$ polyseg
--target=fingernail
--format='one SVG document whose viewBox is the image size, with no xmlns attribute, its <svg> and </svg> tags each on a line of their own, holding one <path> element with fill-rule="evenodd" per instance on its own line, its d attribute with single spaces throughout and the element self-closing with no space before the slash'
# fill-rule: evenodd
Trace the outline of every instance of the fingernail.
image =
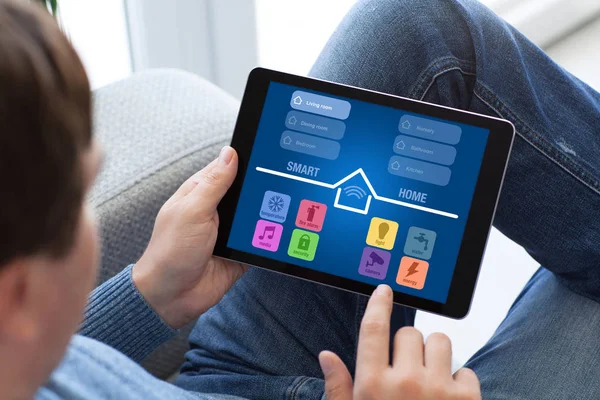
<svg viewBox="0 0 600 400">
<path fill-rule="evenodd" d="M 388 285 L 382 284 L 383 285 L 378 285 L 378 286 L 373 293 L 373 296 L 389 296 L 391 291 L 391 289 Z"/>
<path fill-rule="evenodd" d="M 219 157 L 219 163 L 224 166 L 229 164 L 230 163 L 232 159 L 234 154 L 234 150 L 230 146 L 226 146 L 221 149 Z"/>
</svg>

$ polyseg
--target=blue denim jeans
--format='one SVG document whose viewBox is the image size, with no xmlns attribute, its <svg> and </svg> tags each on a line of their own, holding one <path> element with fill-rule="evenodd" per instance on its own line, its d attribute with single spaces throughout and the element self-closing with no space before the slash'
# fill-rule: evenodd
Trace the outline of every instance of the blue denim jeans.
<svg viewBox="0 0 600 400">
<path fill-rule="evenodd" d="M 600 230 L 594 224 L 600 220 L 600 95 L 551 61 L 543 52 L 476 0 L 366 0 L 356 4 L 331 38 L 310 73 L 314 77 L 509 119 L 517 128 L 517 136 L 494 226 L 526 249 L 543 266 L 529 282 L 490 341 L 466 364 L 479 375 L 485 399 L 588 399 L 600 397 L 600 245 Z M 316 355 L 325 348 L 334 351 L 354 371 L 358 328 L 367 302 L 364 297 L 253 268 L 219 303 L 201 318 L 190 337 L 191 346 L 177 384 L 185 388 L 208 393 L 227 393 L 255 399 L 318 399 L 323 397 L 323 380 Z M 414 310 L 397 306 L 393 316 L 393 331 L 414 322 Z"/>
</svg>

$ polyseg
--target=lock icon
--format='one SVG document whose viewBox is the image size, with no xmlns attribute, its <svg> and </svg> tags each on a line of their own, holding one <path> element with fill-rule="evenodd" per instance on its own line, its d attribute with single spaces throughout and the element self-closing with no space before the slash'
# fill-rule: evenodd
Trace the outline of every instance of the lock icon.
<svg viewBox="0 0 600 400">
<path fill-rule="evenodd" d="M 304 234 L 299 239 L 297 248 L 300 250 L 308 250 L 310 246 L 310 238 L 308 235 Z"/>
</svg>

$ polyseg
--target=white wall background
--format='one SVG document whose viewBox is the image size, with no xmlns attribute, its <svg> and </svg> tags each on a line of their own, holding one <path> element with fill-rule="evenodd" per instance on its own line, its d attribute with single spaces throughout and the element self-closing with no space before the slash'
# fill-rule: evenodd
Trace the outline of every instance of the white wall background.
<svg viewBox="0 0 600 400">
<path fill-rule="evenodd" d="M 124 9 L 124 4 L 122 0 L 104 0 L 100 2 L 88 0 L 59 0 L 61 23 L 81 57 L 90 77 L 92 87 L 96 88 L 124 78 L 132 73 Z"/>
</svg>

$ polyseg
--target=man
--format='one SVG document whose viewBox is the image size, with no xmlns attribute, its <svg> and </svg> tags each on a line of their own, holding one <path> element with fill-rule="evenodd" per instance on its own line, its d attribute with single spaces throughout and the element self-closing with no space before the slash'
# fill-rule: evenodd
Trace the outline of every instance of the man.
<svg viewBox="0 0 600 400">
<path fill-rule="evenodd" d="M 326 390 L 328 399 L 365 398 L 435 399 L 480 397 L 477 379 L 467 368 L 450 375 L 450 343 L 443 335 L 432 335 L 426 342 L 414 328 L 396 329 L 413 323 L 414 312 L 397 306 L 392 315 L 390 289 L 382 285 L 368 301 L 360 296 L 258 270 L 249 271 L 216 307 L 212 307 L 244 272 L 244 267 L 210 258 L 218 221 L 215 208 L 236 174 L 237 158 L 231 148 L 224 148 L 218 159 L 182 185 L 160 211 L 149 248 L 138 262 L 93 292 L 80 334 L 70 341 L 93 280 L 97 253 L 93 222 L 82 201 L 92 180 L 101 156 L 90 135 L 89 86 L 80 62 L 58 29 L 43 13 L 8 0 L 0 0 L 0 127 L 0 175 L 4 179 L 0 211 L 0 230 L 3 236 L 0 257 L 0 392 L 4 398 L 205 398 L 225 398 L 228 393 L 250 398 L 321 398 Z M 559 131 L 581 156 L 567 156 L 555 145 L 561 137 L 548 127 L 559 118 L 590 121 L 589 126 L 599 126 L 598 95 L 566 74 L 479 4 L 468 1 L 380 1 L 362 1 L 341 25 L 314 68 L 313 75 L 490 113 L 499 112 L 516 122 L 521 135 L 534 144 L 517 141 L 497 224 L 562 277 L 562 282 L 543 269 L 536 274 L 491 342 L 470 363 L 481 379 L 485 398 L 594 398 L 594 390 L 585 383 L 598 381 L 597 330 L 589 328 L 600 312 L 597 303 L 574 292 L 597 299 L 598 270 L 591 267 L 598 257 L 592 230 L 583 222 L 597 213 L 593 160 L 594 151 L 577 145 L 577 137 Z M 190 338 L 192 346 L 176 387 L 149 377 L 136 363 L 188 321 L 202 313 L 202 317 Z M 541 228 L 565 224 L 572 220 L 583 240 L 577 249 L 564 243 L 560 234 L 547 229 L 540 240 Z M 559 85 L 561 95 L 580 100 L 576 105 L 552 101 L 555 88 L 546 81 Z M 532 202 L 563 211 L 532 214 Z M 565 193 L 579 192 L 576 203 L 562 204 Z M 561 250 L 570 246 L 570 264 L 560 263 Z M 542 97 L 530 82 L 535 76 L 544 87 Z M 120 322 L 126 314 L 140 317 L 125 326 Z M 577 134 L 592 141 L 586 123 Z M 390 333 L 395 334 L 391 367 L 389 355 Z M 558 198 L 548 203 L 546 184 Z M 56 367 L 67 344 L 69 348 L 60 366 Z M 327 380 L 324 387 L 317 355 Z M 500 64 L 497 72 L 486 56 Z M 517 104 L 518 116 L 506 104 Z M 508 70 L 502 61 L 509 60 L 514 69 Z M 487 44 L 488 34 L 497 41 Z M 505 59 L 494 57 L 499 50 Z"/>
</svg>

